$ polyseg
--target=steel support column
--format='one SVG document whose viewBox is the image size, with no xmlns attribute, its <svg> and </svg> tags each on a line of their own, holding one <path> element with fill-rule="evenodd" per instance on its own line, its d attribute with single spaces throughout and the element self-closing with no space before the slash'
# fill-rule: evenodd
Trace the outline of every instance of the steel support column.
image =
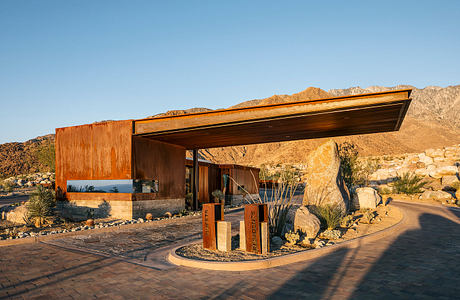
<svg viewBox="0 0 460 300">
<path fill-rule="evenodd" d="M 193 166 L 192 183 L 193 203 L 193 208 L 194 210 L 198 210 L 198 206 L 199 186 L 199 174 L 198 153 L 198 149 L 193 149 Z"/>
</svg>

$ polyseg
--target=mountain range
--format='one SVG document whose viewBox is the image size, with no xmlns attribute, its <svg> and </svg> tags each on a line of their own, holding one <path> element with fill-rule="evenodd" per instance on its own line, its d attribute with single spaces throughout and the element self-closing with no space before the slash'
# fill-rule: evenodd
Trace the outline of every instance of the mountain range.
<svg viewBox="0 0 460 300">
<path fill-rule="evenodd" d="M 310 87 L 301 92 L 290 95 L 274 95 L 268 98 L 248 100 L 233 106 L 232 108 L 297 101 L 384 91 L 411 88 L 413 91 L 411 96 L 413 100 L 400 130 L 393 132 L 351 136 L 333 138 L 337 143 L 347 142 L 354 143 L 362 156 L 396 155 L 404 153 L 421 152 L 428 148 L 440 148 L 460 143 L 460 85 L 444 87 L 431 86 L 421 89 L 408 85 L 399 85 L 394 87 L 372 86 L 367 88 L 353 87 L 346 89 L 332 89 L 327 92 L 318 88 Z M 304 163 L 309 152 L 326 140 L 324 139 L 294 141 L 208 149 L 201 149 L 199 153 L 202 158 L 218 163 L 231 163 L 256 166 L 263 164 L 294 163 Z M 46 168 L 40 165 L 33 154 L 42 143 L 55 140 L 53 134 L 20 143 L 10 143 L 0 144 L 0 176 L 4 177 L 35 172 L 39 170 Z M 176 110 L 153 116 L 172 115 L 177 115 L 210 110 L 206 108 L 193 108 L 186 110 Z"/>
</svg>

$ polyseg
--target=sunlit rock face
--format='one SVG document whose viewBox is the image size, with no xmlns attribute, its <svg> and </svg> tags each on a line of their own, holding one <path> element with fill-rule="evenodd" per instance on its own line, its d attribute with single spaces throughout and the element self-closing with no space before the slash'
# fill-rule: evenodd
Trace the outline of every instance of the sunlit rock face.
<svg viewBox="0 0 460 300">
<path fill-rule="evenodd" d="M 328 205 L 340 207 L 343 215 L 347 212 L 349 205 L 350 198 L 348 190 L 345 185 L 340 172 L 340 161 L 337 144 L 333 140 L 329 140 L 310 153 L 307 160 L 306 177 L 306 186 L 304 194 L 303 203 L 305 205 L 325 206 Z"/>
</svg>

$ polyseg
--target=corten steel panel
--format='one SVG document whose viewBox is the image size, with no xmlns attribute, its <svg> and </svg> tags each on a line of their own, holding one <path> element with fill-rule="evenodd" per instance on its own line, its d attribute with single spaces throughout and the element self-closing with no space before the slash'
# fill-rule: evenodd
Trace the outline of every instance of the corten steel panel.
<svg viewBox="0 0 460 300">
<path fill-rule="evenodd" d="M 239 194 L 243 191 L 238 190 L 238 185 L 244 188 L 248 193 L 253 194 L 258 193 L 259 173 L 259 169 L 253 168 L 242 168 L 239 166 L 235 165 L 231 168 L 232 172 L 232 178 L 239 184 L 233 184 L 230 194 Z"/>
<path fill-rule="evenodd" d="M 401 114 L 407 110 L 408 102 L 395 103 L 363 108 L 358 108 L 350 110 L 319 113 L 312 115 L 282 117 L 281 119 L 272 119 L 236 124 L 230 124 L 205 128 L 190 129 L 173 132 L 151 133 L 149 137 L 162 141 L 182 145 L 188 149 L 220 147 L 295 140 L 370 133 L 393 131 L 398 130 L 401 122 Z"/>
<path fill-rule="evenodd" d="M 149 194 L 150 199 L 171 199 L 184 198 L 185 194 L 185 148 L 140 137 L 133 137 L 133 150 L 134 172 L 134 179 L 142 179 L 159 180 L 159 193 Z"/>
<path fill-rule="evenodd" d="M 211 203 L 204 203 L 202 211 L 202 226 L 203 230 L 202 234 L 203 238 L 203 248 L 207 249 L 216 250 L 217 246 L 216 238 L 217 232 L 217 221 L 222 221 L 223 219 L 221 204 Z"/>
<path fill-rule="evenodd" d="M 261 253 L 262 250 L 261 243 L 260 222 L 268 222 L 268 209 L 266 204 L 246 204 L 244 210 L 245 233 L 246 241 L 246 251 L 256 253 Z"/>
<path fill-rule="evenodd" d="M 210 201 L 209 180 L 208 171 L 208 167 L 206 166 L 199 166 L 199 195 L 198 200 L 199 198 L 199 203 L 209 203 Z"/>
<path fill-rule="evenodd" d="M 356 107 L 352 109 L 322 112 L 311 114 L 288 116 L 278 118 L 227 124 L 172 131 L 156 132 L 145 135 L 153 139 L 181 145 L 188 149 L 220 147 L 227 146 L 249 144 L 328 137 L 382 132 L 398 130 L 410 101 L 408 100 L 394 103 L 377 105 L 368 107 Z"/>
<path fill-rule="evenodd" d="M 220 110 L 208 112 L 139 120 L 134 121 L 134 133 L 171 143 L 182 145 L 188 149 L 206 148 L 270 142 L 369 133 L 398 130 L 404 117 L 411 100 L 409 98 L 411 90 L 401 90 L 388 92 L 314 100 L 243 108 Z"/>
<path fill-rule="evenodd" d="M 208 168 L 208 181 L 209 189 L 208 187 L 209 192 L 209 196 L 212 201 L 214 200 L 212 194 L 212 192 L 216 190 L 221 190 L 222 192 L 221 183 L 221 171 L 218 165 L 210 165 Z"/>
<path fill-rule="evenodd" d="M 175 116 L 168 116 L 138 120 L 135 121 L 135 134 L 142 134 L 167 130 L 172 130 L 227 123 L 270 118 L 294 114 L 302 114 L 308 112 L 317 112 L 340 109 L 379 104 L 405 100 L 409 98 L 411 90 L 399 90 L 386 92 L 322 99 L 302 101 L 286 103 L 220 110 L 190 114 Z"/>
<path fill-rule="evenodd" d="M 60 188 L 65 193 L 67 180 L 130 179 L 132 171 L 131 166 L 131 159 L 132 121 L 129 120 L 125 121 L 111 121 L 71 127 L 60 128 L 56 128 L 56 189 Z"/>
</svg>

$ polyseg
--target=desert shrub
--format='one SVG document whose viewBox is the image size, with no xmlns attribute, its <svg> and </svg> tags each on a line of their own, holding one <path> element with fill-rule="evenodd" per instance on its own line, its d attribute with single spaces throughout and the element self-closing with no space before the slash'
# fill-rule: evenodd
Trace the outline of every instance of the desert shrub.
<svg viewBox="0 0 460 300">
<path fill-rule="evenodd" d="M 221 201 L 224 197 L 224 195 L 222 191 L 218 189 L 217 189 L 212 192 L 213 199 L 214 198 L 216 200 Z"/>
<path fill-rule="evenodd" d="M 266 203 L 268 207 L 269 230 L 271 235 L 277 236 L 281 236 L 287 220 L 287 215 L 292 205 L 293 198 L 298 187 L 298 183 L 296 179 L 295 174 L 292 170 L 287 169 L 280 172 L 278 180 L 278 185 L 275 186 L 269 195 L 266 188 L 263 197 L 258 194 L 256 198 L 251 195 L 231 177 L 229 177 L 239 188 L 246 192 L 249 197 L 244 198 L 247 203 Z"/>
<path fill-rule="evenodd" d="M 299 233 L 298 232 L 294 232 L 290 231 L 286 233 L 285 234 L 285 238 L 291 246 L 295 244 L 299 241 L 300 237 Z"/>
<path fill-rule="evenodd" d="M 427 183 L 423 181 L 423 177 L 419 176 L 415 174 L 406 173 L 401 176 L 398 176 L 394 182 L 393 183 L 393 192 L 396 193 L 413 194 L 417 193 L 421 193 L 423 191 L 421 190 L 426 184 Z"/>
<path fill-rule="evenodd" d="M 327 205 L 323 206 L 312 206 L 308 207 L 311 212 L 315 215 L 317 216 L 321 223 L 321 227 L 326 228 L 330 230 L 334 229 L 339 226 L 343 218 L 341 209 L 337 206 Z"/>
<path fill-rule="evenodd" d="M 8 192 L 12 192 L 14 189 L 15 184 L 11 181 L 5 180 L 4 181 L 0 183 L 0 187 L 1 187 L 3 191 Z"/>
<path fill-rule="evenodd" d="M 354 217 L 351 215 L 345 215 L 347 216 L 343 217 L 340 223 L 341 226 L 344 227 L 349 228 L 352 224 L 353 226 L 354 221 Z"/>
<path fill-rule="evenodd" d="M 43 165 L 49 169 L 47 171 L 55 172 L 55 145 L 53 142 L 49 141 L 44 143 L 39 147 L 39 148 L 36 153 L 37 160 Z"/>
<path fill-rule="evenodd" d="M 357 186 L 365 186 L 369 184 L 369 176 L 380 168 L 380 163 L 379 159 L 372 159 L 360 160 L 358 159 L 359 153 L 355 144 L 346 142 L 338 145 L 338 150 L 341 163 L 341 168 L 342 176 L 347 187 L 350 190 Z"/>
<path fill-rule="evenodd" d="M 340 164 L 343 179 L 349 190 L 354 186 L 355 182 L 354 173 L 355 175 L 358 158 L 358 151 L 355 145 L 351 143 L 346 142 L 338 145 L 338 149 L 341 165 Z"/>
<path fill-rule="evenodd" d="M 39 185 L 36 190 L 31 196 L 27 202 L 28 216 L 27 216 L 29 221 L 35 223 L 36 227 L 41 227 L 47 220 L 52 214 L 52 210 L 55 205 L 55 201 L 54 192 Z"/>
<path fill-rule="evenodd" d="M 392 190 L 388 187 L 379 187 L 378 190 L 379 194 L 384 195 L 391 194 L 392 192 Z"/>
<path fill-rule="evenodd" d="M 374 211 L 373 211 L 369 209 L 365 209 L 367 210 L 363 210 L 363 214 L 361 219 L 360 222 L 363 223 L 367 224 L 371 224 L 375 217 Z"/>
</svg>

